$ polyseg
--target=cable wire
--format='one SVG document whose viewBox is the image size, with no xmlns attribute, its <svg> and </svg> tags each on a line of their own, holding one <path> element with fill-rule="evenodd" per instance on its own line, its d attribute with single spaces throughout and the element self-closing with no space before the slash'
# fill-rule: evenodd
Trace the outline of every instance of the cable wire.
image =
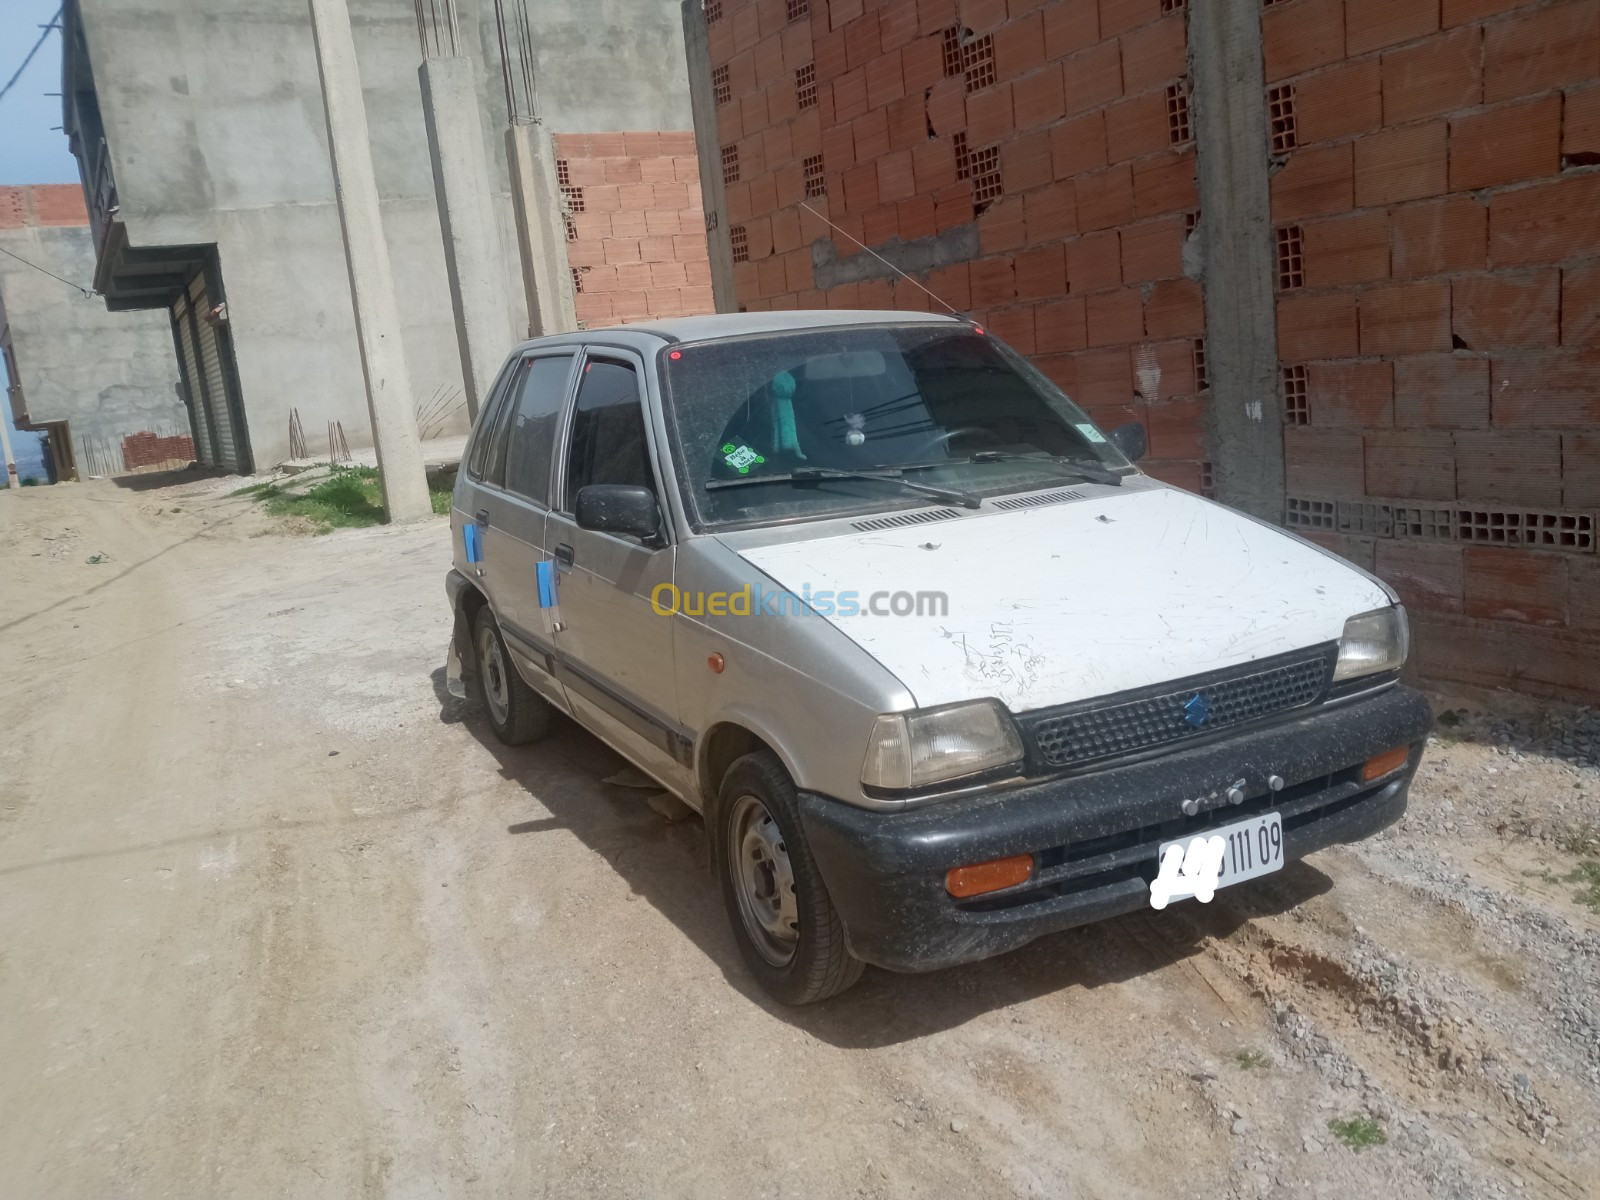
<svg viewBox="0 0 1600 1200">
<path fill-rule="evenodd" d="M 1 246 L 0 252 L 31 268 L 40 272 L 79 291 L 85 299 L 94 297 L 97 293 L 91 289 L 83 287 L 17 255 Z"/>
<path fill-rule="evenodd" d="M 39 38 L 11 77 L 0 90 L 0 101 L 12 89 L 47 39 L 50 32 L 61 28 L 59 23 L 64 11 L 64 4 L 45 26 Z"/>
</svg>

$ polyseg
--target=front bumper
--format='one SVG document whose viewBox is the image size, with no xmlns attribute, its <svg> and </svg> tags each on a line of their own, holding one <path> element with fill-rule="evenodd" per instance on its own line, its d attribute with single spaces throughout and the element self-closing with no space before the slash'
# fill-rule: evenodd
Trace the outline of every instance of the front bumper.
<svg viewBox="0 0 1600 1200">
<path fill-rule="evenodd" d="M 1413 689 L 1395 686 L 1384 692 L 1161 757 L 898 813 L 865 811 L 822 796 L 800 793 L 801 818 L 812 850 L 842 920 L 851 952 L 870 963 L 900 971 L 930 970 L 1004 953 L 1043 935 L 1147 906 L 1160 843 L 1272 810 L 1281 813 L 1287 862 L 1332 844 L 1363 839 L 1400 818 L 1433 716 L 1426 700 Z M 1025 853 L 1035 855 L 1036 871 L 1026 884 L 957 902 L 944 889 L 949 868 Z M 1182 801 L 1203 796 L 1243 778 L 1245 801 L 1182 816 Z M 1369 784 L 1359 778 L 1365 760 L 1403 744 L 1411 747 L 1404 767 Z M 1285 782 L 1275 793 L 1266 782 L 1275 774 Z"/>
</svg>

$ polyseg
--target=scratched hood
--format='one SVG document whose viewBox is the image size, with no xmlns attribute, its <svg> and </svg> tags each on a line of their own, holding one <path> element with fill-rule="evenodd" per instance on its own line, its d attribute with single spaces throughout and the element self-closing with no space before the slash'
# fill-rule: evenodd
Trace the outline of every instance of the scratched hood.
<svg viewBox="0 0 1600 1200">
<path fill-rule="evenodd" d="M 1178 489 L 1134 485 L 1102 497 L 899 528 L 739 549 L 740 554 L 788 590 L 855 592 L 864 610 L 873 592 L 942 592 L 948 596 L 948 612 L 901 616 L 823 614 L 901 680 L 922 708 L 986 695 L 998 697 L 1016 712 L 1048 707 L 1180 678 L 1338 639 L 1347 617 L 1391 603 L 1381 585 L 1318 549 Z"/>
</svg>

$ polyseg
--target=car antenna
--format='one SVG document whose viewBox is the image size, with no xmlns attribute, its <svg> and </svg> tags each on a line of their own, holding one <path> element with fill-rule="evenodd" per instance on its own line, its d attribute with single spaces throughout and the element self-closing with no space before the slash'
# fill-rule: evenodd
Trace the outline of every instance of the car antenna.
<svg viewBox="0 0 1600 1200">
<path fill-rule="evenodd" d="M 959 311 L 903 270 L 803 201 L 798 206 L 820 219 L 832 229 L 846 237 L 908 282 L 917 287 L 948 310 L 951 314 L 972 322 L 970 315 Z"/>
</svg>

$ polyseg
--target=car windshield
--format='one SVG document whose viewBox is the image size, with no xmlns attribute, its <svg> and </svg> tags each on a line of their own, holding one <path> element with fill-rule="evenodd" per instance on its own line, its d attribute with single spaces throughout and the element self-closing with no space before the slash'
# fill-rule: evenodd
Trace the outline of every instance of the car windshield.
<svg viewBox="0 0 1600 1200">
<path fill-rule="evenodd" d="M 1086 415 L 1032 365 L 971 325 L 929 324 L 838 326 L 676 345 L 663 352 L 667 415 L 679 480 L 697 526 L 742 525 L 936 503 L 902 481 L 942 487 L 981 497 L 1023 491 L 1129 471 L 1129 464 Z"/>
</svg>

